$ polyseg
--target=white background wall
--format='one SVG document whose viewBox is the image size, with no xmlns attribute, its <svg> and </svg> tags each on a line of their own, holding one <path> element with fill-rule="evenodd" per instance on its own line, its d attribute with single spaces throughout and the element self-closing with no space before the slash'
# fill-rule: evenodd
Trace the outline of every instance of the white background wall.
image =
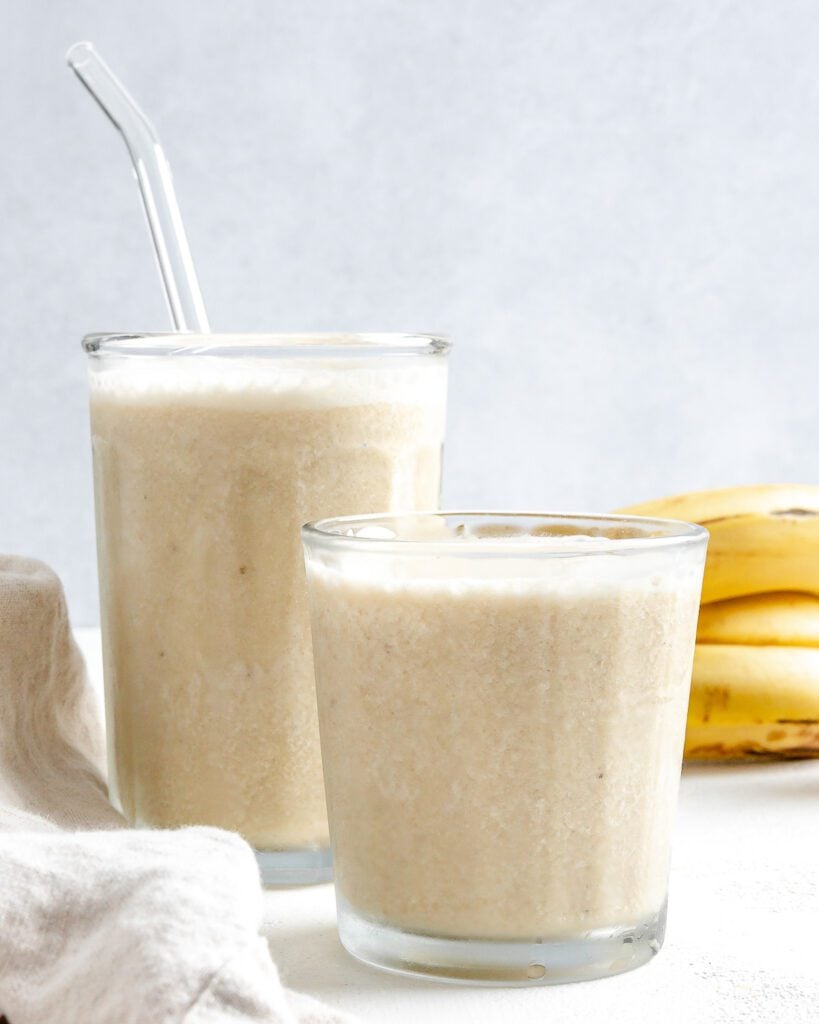
<svg viewBox="0 0 819 1024">
<path fill-rule="evenodd" d="M 2 0 L 3 60 L 0 69 L 0 549 L 44 557 L 63 574 L 76 623 L 96 621 L 92 499 L 81 335 L 95 329 L 161 329 L 168 324 L 137 197 L 121 142 L 64 65 L 63 52 L 76 39 L 91 38 L 154 117 L 168 150 L 213 326 L 220 329 L 444 330 L 455 339 L 444 500 L 451 505 L 603 509 L 676 490 L 762 480 L 816 480 L 819 301 L 819 10 L 812 0 L 251 0 L 27 1 Z"/>
</svg>

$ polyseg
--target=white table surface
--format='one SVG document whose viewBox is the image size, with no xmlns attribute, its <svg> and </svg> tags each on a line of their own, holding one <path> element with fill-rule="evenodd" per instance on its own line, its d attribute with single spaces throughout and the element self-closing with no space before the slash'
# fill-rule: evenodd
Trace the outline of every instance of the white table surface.
<svg viewBox="0 0 819 1024">
<path fill-rule="evenodd" d="M 519 989 L 480 988 L 402 978 L 367 968 L 346 954 L 337 939 L 332 885 L 267 892 L 265 899 L 265 934 L 285 983 L 357 1015 L 363 1024 L 604 1024 L 768 1024 L 819 1024 L 819 761 L 784 764 L 687 768 L 683 774 L 671 884 L 668 932 L 663 951 L 647 966 L 616 978 L 558 987 Z M 99 686 L 101 667 L 98 630 L 77 630 L 93 681 Z"/>
</svg>

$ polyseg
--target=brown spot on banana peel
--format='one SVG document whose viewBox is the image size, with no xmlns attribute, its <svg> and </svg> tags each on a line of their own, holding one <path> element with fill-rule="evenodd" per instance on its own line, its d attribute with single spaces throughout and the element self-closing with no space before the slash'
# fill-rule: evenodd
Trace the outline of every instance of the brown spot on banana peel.
<svg viewBox="0 0 819 1024">
<path fill-rule="evenodd" d="M 758 745 L 749 745 L 735 744 L 729 747 L 722 744 L 703 744 L 687 750 L 685 757 L 686 763 L 710 761 L 773 761 L 807 759 L 814 759 L 819 758 L 819 746 L 792 747 L 778 750 L 772 750 L 763 748 Z"/>
<path fill-rule="evenodd" d="M 730 690 L 727 686 L 711 685 L 703 687 L 703 710 L 701 716 L 701 720 L 703 724 L 710 722 L 711 713 L 714 709 L 727 707 L 730 702 Z"/>
<path fill-rule="evenodd" d="M 819 512 L 814 510 L 799 508 L 790 508 L 792 509 L 775 510 L 765 513 L 753 513 L 753 515 L 768 515 L 772 517 L 811 518 L 818 516 Z M 710 525 L 746 517 L 747 513 L 734 514 L 699 520 L 699 524 L 706 527 Z"/>
<path fill-rule="evenodd" d="M 772 751 L 763 749 L 749 749 L 745 752 L 745 756 L 755 760 L 783 760 L 814 759 L 819 758 L 819 748 L 812 746 L 804 747 L 789 747 L 784 749 Z"/>
</svg>

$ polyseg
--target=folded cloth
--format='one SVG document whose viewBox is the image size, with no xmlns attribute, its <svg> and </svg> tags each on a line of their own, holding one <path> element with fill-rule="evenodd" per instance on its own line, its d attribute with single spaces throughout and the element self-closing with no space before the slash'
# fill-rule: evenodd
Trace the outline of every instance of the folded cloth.
<svg viewBox="0 0 819 1024">
<path fill-rule="evenodd" d="M 59 578 L 42 562 L 0 555 L 0 1011 L 11 1024 L 315 1024 L 343 1024 L 351 1019 L 283 987 L 260 932 L 263 895 L 254 854 L 236 834 L 202 826 L 169 831 L 131 830 L 108 802 L 103 770 L 102 734 L 80 653 L 71 634 Z"/>
</svg>

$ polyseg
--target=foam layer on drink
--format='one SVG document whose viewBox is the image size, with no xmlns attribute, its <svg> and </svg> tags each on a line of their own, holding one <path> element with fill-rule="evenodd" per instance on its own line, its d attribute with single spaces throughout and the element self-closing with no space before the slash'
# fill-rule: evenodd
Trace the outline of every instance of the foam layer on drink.
<svg viewBox="0 0 819 1024">
<path fill-rule="evenodd" d="M 551 537 L 527 536 L 478 540 L 453 536 L 448 532 L 429 533 L 427 546 L 403 542 L 378 525 L 348 532 L 348 536 L 377 541 L 365 552 L 355 543 L 345 549 L 330 545 L 326 558 L 318 549 L 312 561 L 312 572 L 323 577 L 328 586 L 351 586 L 361 582 L 373 582 L 388 592 L 409 588 L 448 594 L 477 592 L 516 594 L 562 594 L 568 591 L 597 595 L 633 584 L 660 593 L 698 584 L 702 570 L 684 556 L 674 560 L 663 550 L 618 550 L 620 543 L 594 536 Z M 430 524 L 441 523 L 437 517 L 429 517 Z"/>
<path fill-rule="evenodd" d="M 93 398 L 107 397 L 152 403 L 164 397 L 177 403 L 196 404 L 203 400 L 247 408 L 269 406 L 272 401 L 279 407 L 306 408 L 349 407 L 383 402 L 387 396 L 391 403 L 425 407 L 441 415 L 445 406 L 446 366 L 442 359 L 383 356 L 377 361 L 350 357 L 343 359 L 232 358 L 187 355 L 177 358 L 142 356 L 109 357 L 92 366 L 91 383 Z"/>
</svg>

